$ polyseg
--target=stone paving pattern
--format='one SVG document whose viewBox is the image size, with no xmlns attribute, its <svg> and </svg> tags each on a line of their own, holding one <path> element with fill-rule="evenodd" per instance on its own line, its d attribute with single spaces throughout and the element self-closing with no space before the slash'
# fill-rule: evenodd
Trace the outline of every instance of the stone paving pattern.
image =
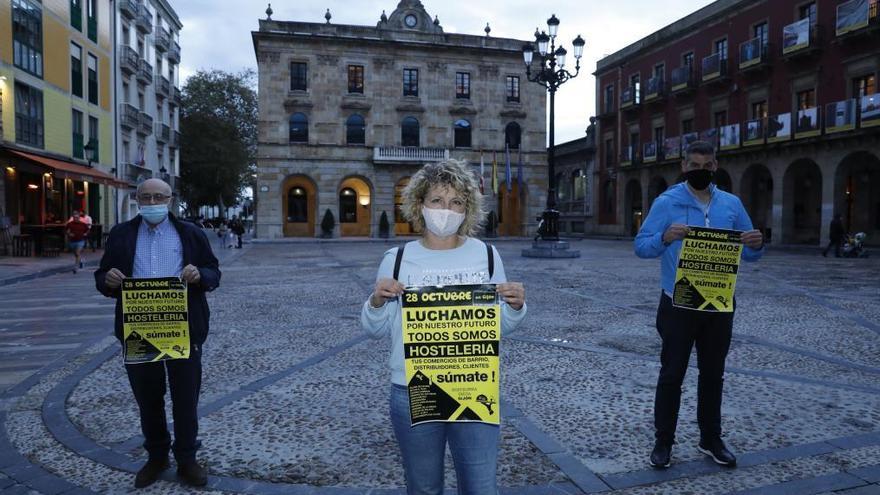
<svg viewBox="0 0 880 495">
<path fill-rule="evenodd" d="M 800 493 L 880 494 L 880 260 L 823 259 L 815 253 L 772 252 L 757 264 L 744 264 L 738 283 L 738 309 L 726 380 L 724 411 L 725 440 L 741 459 L 736 470 L 719 469 L 694 449 L 699 435 L 695 419 L 696 367 L 687 376 L 673 469 L 654 472 L 646 463 L 653 442 L 652 411 L 660 342 L 653 324 L 658 296 L 659 260 L 637 260 L 628 241 L 585 240 L 573 244 L 583 253 L 579 260 L 539 260 L 519 257 L 527 242 L 497 242 L 510 279 L 525 282 L 530 314 L 519 331 L 506 337 L 503 346 L 503 417 L 499 480 L 505 494 L 610 492 L 631 494 Z M 402 468 L 388 418 L 388 341 L 365 339 L 359 327 L 360 306 L 370 291 L 381 254 L 394 243 L 250 243 L 244 250 L 221 251 L 223 278 L 220 289 L 211 295 L 212 330 L 205 348 L 200 455 L 212 474 L 207 492 L 284 493 L 402 493 Z M 112 301 L 94 293 L 89 273 L 56 275 L 0 287 L 0 381 L 6 389 L 0 402 L 0 486 L 4 493 L 127 492 L 143 459 L 137 414 L 115 341 L 111 336 Z M 144 493 L 187 493 L 169 474 Z M 454 488 L 454 469 L 447 462 L 447 485 Z"/>
</svg>

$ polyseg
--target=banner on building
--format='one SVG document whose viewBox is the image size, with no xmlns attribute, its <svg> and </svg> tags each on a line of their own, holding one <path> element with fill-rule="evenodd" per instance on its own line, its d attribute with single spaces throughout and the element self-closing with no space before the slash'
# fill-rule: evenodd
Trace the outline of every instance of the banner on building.
<svg viewBox="0 0 880 495">
<path fill-rule="evenodd" d="M 757 119 L 746 122 L 746 133 L 743 142 L 743 146 L 750 146 L 762 144 L 764 143 L 764 119 Z"/>
<path fill-rule="evenodd" d="M 862 28 L 868 26 L 869 22 L 869 0 L 853 0 L 840 4 L 837 8 L 836 35 L 839 36 Z"/>
<path fill-rule="evenodd" d="M 128 278 L 123 280 L 121 288 L 123 327 L 123 355 L 125 364 L 136 364 L 175 359 L 189 359 L 191 346 L 188 317 L 188 304 L 186 283 L 175 277 L 166 278 Z"/>
<path fill-rule="evenodd" d="M 688 234 L 683 240 L 679 256 L 672 299 L 674 306 L 693 310 L 719 312 L 732 312 L 734 308 L 733 303 L 736 281 L 743 246 L 740 231 L 689 226 Z"/>
<path fill-rule="evenodd" d="M 795 139 L 799 139 L 821 135 L 821 129 L 819 119 L 819 107 L 811 107 L 813 108 L 802 109 L 797 112 L 797 119 L 795 127 Z"/>
<path fill-rule="evenodd" d="M 874 95 L 863 96 L 860 100 L 860 127 L 870 127 L 880 125 L 880 94 L 872 94 Z"/>
<path fill-rule="evenodd" d="M 730 124 L 720 128 L 720 134 L 719 138 L 721 150 L 729 150 L 739 148 L 740 144 L 740 124 Z"/>
<path fill-rule="evenodd" d="M 788 25 L 783 28 L 783 54 L 787 54 L 810 46 L 810 18 L 807 17 L 799 21 Z"/>
<path fill-rule="evenodd" d="M 825 133 L 831 133 L 842 132 L 855 129 L 856 120 L 856 99 L 850 99 L 827 104 L 825 108 Z"/>
<path fill-rule="evenodd" d="M 415 287 L 406 289 L 402 297 L 402 322 L 405 368 L 412 424 L 436 421 L 452 422 L 471 421 L 499 424 L 499 384 L 500 380 L 499 357 L 501 331 L 500 302 L 494 284 Z"/>
<path fill-rule="evenodd" d="M 664 139 L 663 149 L 663 153 L 664 159 L 676 159 L 681 157 L 681 138 L 677 136 L 676 137 L 672 137 Z"/>
<path fill-rule="evenodd" d="M 792 135 L 791 120 L 791 113 L 784 113 L 769 117 L 767 124 L 767 142 L 770 143 L 780 142 L 790 140 Z"/>
</svg>

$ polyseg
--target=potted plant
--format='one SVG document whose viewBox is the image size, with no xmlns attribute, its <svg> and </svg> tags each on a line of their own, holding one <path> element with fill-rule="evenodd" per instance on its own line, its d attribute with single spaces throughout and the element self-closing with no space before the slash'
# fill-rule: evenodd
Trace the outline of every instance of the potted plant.
<svg viewBox="0 0 880 495">
<path fill-rule="evenodd" d="M 328 208 L 325 213 L 321 222 L 322 238 L 332 238 L 333 232 L 335 225 L 335 219 L 332 211 Z"/>
<path fill-rule="evenodd" d="M 386 212 L 382 211 L 379 222 L 379 238 L 388 238 L 390 231 L 390 224 Z"/>
</svg>

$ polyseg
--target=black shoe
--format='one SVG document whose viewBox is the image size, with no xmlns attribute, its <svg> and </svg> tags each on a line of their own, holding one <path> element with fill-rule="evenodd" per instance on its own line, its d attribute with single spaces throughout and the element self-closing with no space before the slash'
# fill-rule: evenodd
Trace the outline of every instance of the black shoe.
<svg viewBox="0 0 880 495">
<path fill-rule="evenodd" d="M 732 467 L 736 467 L 736 457 L 728 450 L 723 441 L 719 438 L 712 441 L 705 441 L 701 440 L 698 446 L 699 451 L 711 457 L 714 461 L 716 463 L 723 466 Z"/>
<path fill-rule="evenodd" d="M 669 468 L 671 461 L 671 456 L 672 446 L 664 442 L 657 440 L 650 457 L 650 465 L 655 468 L 662 469 Z"/>
<path fill-rule="evenodd" d="M 169 462 L 167 457 L 162 458 L 148 460 L 146 464 L 137 472 L 134 484 L 135 488 L 144 488 L 154 483 L 159 477 L 161 473 L 169 467 Z"/>
<path fill-rule="evenodd" d="M 205 486 L 207 483 L 207 470 L 195 461 L 191 461 L 177 466 L 177 475 L 181 482 L 187 485 L 198 487 Z"/>
</svg>

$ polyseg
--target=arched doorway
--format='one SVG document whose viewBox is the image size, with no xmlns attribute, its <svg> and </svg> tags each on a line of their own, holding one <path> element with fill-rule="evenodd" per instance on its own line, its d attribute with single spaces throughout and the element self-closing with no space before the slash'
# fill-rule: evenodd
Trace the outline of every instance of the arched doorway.
<svg viewBox="0 0 880 495">
<path fill-rule="evenodd" d="M 638 232 L 641 226 L 643 216 L 642 193 L 642 189 L 640 181 L 636 179 L 632 179 L 626 184 L 624 209 L 625 215 L 625 223 L 627 231 L 630 235 L 635 236 Z"/>
<path fill-rule="evenodd" d="M 648 199 L 649 203 L 648 210 L 656 198 L 660 196 L 668 188 L 668 184 L 664 178 L 659 176 L 654 176 L 651 180 L 649 184 L 648 191 Z"/>
<path fill-rule="evenodd" d="M 772 229 L 773 179 L 767 167 L 761 164 L 753 164 L 747 168 L 742 178 L 740 186 L 740 198 L 752 222 L 754 228 L 759 230 L 763 233 L 765 242 L 771 241 Z"/>
<path fill-rule="evenodd" d="M 783 241 L 789 243 L 819 244 L 820 240 L 822 205 L 822 179 L 821 172 L 817 164 L 809 159 L 798 159 L 787 168 L 783 180 L 783 211 L 782 216 L 784 237 Z"/>
<path fill-rule="evenodd" d="M 310 177 L 303 175 L 294 175 L 285 179 L 282 188 L 282 207 L 283 233 L 285 237 L 313 237 L 315 233 L 315 225 L 317 210 L 317 187 Z"/>
<path fill-rule="evenodd" d="M 867 242 L 876 245 L 880 240 L 880 158 L 868 151 L 857 151 L 845 157 L 838 166 L 834 180 L 834 200 L 835 212 L 842 215 L 845 229 L 851 233 L 864 232 L 868 235 Z"/>
<path fill-rule="evenodd" d="M 412 224 L 407 221 L 403 216 L 402 212 L 403 198 L 403 191 L 408 184 L 411 177 L 404 177 L 397 182 L 394 191 L 394 211 L 395 233 L 397 235 L 411 235 L 415 234 L 415 230 Z"/>
<path fill-rule="evenodd" d="M 337 192 L 340 232 L 340 236 L 369 236 L 371 232 L 371 204 L 372 200 L 369 185 L 364 179 L 357 177 L 349 177 L 342 181 Z"/>
<path fill-rule="evenodd" d="M 519 236 L 523 235 L 522 227 L 523 223 L 522 212 L 522 205 L 524 201 L 523 195 L 520 194 L 520 185 L 516 182 L 512 182 L 510 191 L 508 191 L 506 183 L 501 183 L 498 188 L 497 203 L 498 224 L 497 231 L 498 235 L 503 236 Z"/>
</svg>

